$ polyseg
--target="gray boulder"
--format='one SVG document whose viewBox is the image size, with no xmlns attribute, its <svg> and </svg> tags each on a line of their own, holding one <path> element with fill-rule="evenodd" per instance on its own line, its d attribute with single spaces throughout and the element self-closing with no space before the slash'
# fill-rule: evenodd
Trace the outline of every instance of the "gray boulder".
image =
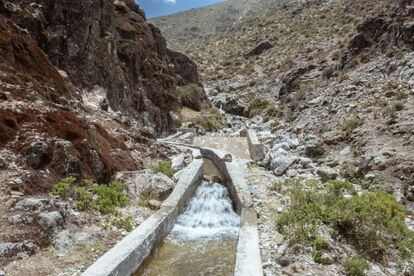
<svg viewBox="0 0 414 276">
<path fill-rule="evenodd" d="M 338 176 L 338 173 L 331 168 L 327 167 L 322 167 L 317 170 L 317 174 L 320 176 L 323 181 L 335 180 Z"/>
<path fill-rule="evenodd" d="M 263 53 L 265 51 L 272 48 L 273 46 L 273 45 L 270 41 L 266 40 L 267 41 L 263 41 L 258 44 L 245 55 L 247 57 L 259 55 Z"/>
<path fill-rule="evenodd" d="M 59 227 L 63 225 L 63 216 L 57 211 L 51 211 L 53 212 L 40 213 L 38 216 L 38 221 L 40 225 L 45 231 L 50 232 L 55 230 Z"/>
<path fill-rule="evenodd" d="M 150 170 L 145 170 L 141 171 L 123 172 L 118 172 L 114 178 L 121 181 L 125 184 L 127 196 L 133 201 L 139 201 L 140 197 L 151 198 L 161 200 L 165 199 L 172 191 L 175 186 L 175 182 L 168 177 L 162 174 L 155 174 Z"/>
</svg>

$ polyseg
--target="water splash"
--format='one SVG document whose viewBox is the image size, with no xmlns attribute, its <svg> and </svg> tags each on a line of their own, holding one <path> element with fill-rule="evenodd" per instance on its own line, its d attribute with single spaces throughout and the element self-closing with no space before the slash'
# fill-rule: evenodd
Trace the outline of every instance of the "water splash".
<svg viewBox="0 0 414 276">
<path fill-rule="evenodd" d="M 203 181 L 197 190 L 195 196 L 191 199 L 185 212 L 178 217 L 177 223 L 172 231 L 174 236 L 184 240 L 214 239 L 220 237 L 237 237 L 239 229 L 240 218 L 234 211 L 232 207 L 232 203 L 227 190 L 223 185 L 216 183 L 210 183 Z"/>
</svg>

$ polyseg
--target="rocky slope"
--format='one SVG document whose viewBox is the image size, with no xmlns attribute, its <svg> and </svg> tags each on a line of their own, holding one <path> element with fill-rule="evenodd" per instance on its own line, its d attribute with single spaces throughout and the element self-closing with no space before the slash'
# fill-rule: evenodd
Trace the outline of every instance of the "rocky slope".
<svg viewBox="0 0 414 276">
<path fill-rule="evenodd" d="M 150 19 L 151 22 L 161 29 L 167 40 L 169 47 L 179 51 L 183 51 L 191 53 L 191 48 L 196 45 L 201 45 L 207 41 L 211 40 L 215 40 L 219 37 L 223 37 L 227 33 L 239 27 L 243 22 L 256 15 L 261 13 L 276 3 L 281 3 L 287 0 L 228 0 L 221 3 L 205 7 L 190 10 L 166 16 Z"/>
<path fill-rule="evenodd" d="M 291 0 L 274 6 L 245 20 L 231 30 L 209 38 L 200 43 L 186 32 L 173 41 L 174 47 L 193 57 L 199 68 L 208 94 L 216 106 L 238 118 L 230 123 L 232 131 L 223 130 L 220 135 L 233 135 L 236 128 L 252 127 L 257 129 L 268 146 L 268 155 L 259 165 L 265 169 L 251 169 L 249 177 L 256 200 L 256 207 L 261 217 L 262 258 L 268 275 L 313 273 L 317 275 L 348 274 L 343 261 L 349 253 L 360 255 L 371 262 L 371 270 L 365 269 L 369 275 L 411 275 L 412 259 L 402 260 L 394 250 L 378 257 L 358 249 L 359 245 L 352 244 L 346 236 L 335 236 L 338 230 L 318 226 L 318 235 L 329 241 L 329 262 L 316 258 L 315 244 L 288 243 L 289 234 L 275 230 L 279 217 L 290 210 L 288 192 L 297 179 L 316 179 L 322 187 L 328 187 L 326 180 L 339 179 L 353 184 L 360 193 L 386 191 L 398 202 L 405 205 L 405 223 L 412 230 L 414 165 L 413 114 L 413 78 L 413 5 L 413 1 Z M 219 6 L 211 6 L 210 10 L 220 10 Z M 193 28 L 200 27 L 194 18 Z M 394 242 L 390 248 L 398 249 Z M 159 26 L 164 29 L 162 21 Z"/>
<path fill-rule="evenodd" d="M 9 1 L 1 0 L 0 5 L 0 199 L 0 266 L 18 258 L 35 253 L 53 243 L 59 230 L 76 228 L 79 233 L 95 220 L 104 220 L 104 217 L 83 218 L 85 214 L 79 215 L 67 204 L 50 195 L 53 186 L 62 178 L 93 179 L 101 183 L 108 183 L 118 171 L 133 171 L 147 167 L 153 163 L 153 159 L 162 158 L 168 150 L 154 143 L 153 137 L 165 134 L 175 129 L 177 123 L 176 108 L 182 105 L 176 92 L 177 86 L 194 85 L 201 88 L 195 64 L 183 54 L 169 50 L 158 29 L 146 21 L 144 14 L 133 1 L 96 0 L 76 2 L 68 0 L 56 1 Z M 149 212 L 135 207 L 137 220 Z"/>
</svg>

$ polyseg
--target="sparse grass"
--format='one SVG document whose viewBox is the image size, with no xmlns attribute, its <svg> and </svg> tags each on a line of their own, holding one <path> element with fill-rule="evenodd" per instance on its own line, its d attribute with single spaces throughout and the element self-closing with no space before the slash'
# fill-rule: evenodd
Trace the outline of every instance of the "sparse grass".
<svg viewBox="0 0 414 276">
<path fill-rule="evenodd" d="M 278 106 L 272 106 L 267 109 L 264 119 L 265 122 L 270 121 L 268 120 L 273 119 L 283 115 L 283 110 Z"/>
<path fill-rule="evenodd" d="M 345 119 L 342 125 L 342 131 L 349 135 L 350 134 L 354 131 L 353 130 L 360 126 L 362 123 L 361 119 L 355 116 L 348 117 L 350 118 Z"/>
<path fill-rule="evenodd" d="M 255 97 L 250 103 L 248 107 L 249 116 L 252 117 L 253 117 L 260 114 L 268 107 L 270 103 L 266 100 L 262 98 L 258 97 Z"/>
<path fill-rule="evenodd" d="M 172 161 L 170 160 L 160 160 L 157 164 L 152 167 L 152 171 L 155 173 L 162 173 L 166 175 L 171 178 L 174 174 L 174 172 L 171 167 L 172 165 Z"/>
<path fill-rule="evenodd" d="M 198 118 L 197 119 L 195 123 L 201 126 L 205 131 L 214 132 L 224 127 L 223 121 L 223 117 L 219 110 L 216 108 L 211 108 L 208 113 L 203 114 L 203 115 Z"/>
<path fill-rule="evenodd" d="M 370 266 L 366 260 L 356 255 L 349 257 L 343 259 L 342 262 L 345 268 L 346 274 L 350 276 L 363 276 L 365 275 L 365 271 L 369 269 Z"/>
<path fill-rule="evenodd" d="M 203 93 L 203 89 L 195 84 L 191 84 L 191 85 L 177 87 L 177 94 L 183 106 L 193 109 L 197 111 L 200 111 L 201 107 L 201 101 Z"/>
<path fill-rule="evenodd" d="M 397 251 L 401 257 L 406 258 L 412 255 L 414 248 L 414 234 L 405 226 L 405 207 L 395 201 L 392 196 L 384 192 L 366 192 L 360 195 L 357 194 L 351 183 L 343 181 L 329 181 L 326 185 L 322 186 L 304 181 L 290 182 L 290 186 L 286 193 L 290 196 L 290 209 L 281 215 L 277 221 L 278 230 L 286 237 L 291 245 L 310 246 L 319 243 L 317 239 L 319 230 L 324 225 L 335 229 L 339 235 L 353 245 L 360 254 L 373 259 L 382 259 L 393 250 Z M 348 193 L 349 197 L 342 197 L 343 193 Z"/>
<path fill-rule="evenodd" d="M 408 98 L 408 93 L 407 93 L 404 91 L 398 91 L 394 96 L 393 98 L 398 101 L 400 101 L 404 100 Z"/>
</svg>

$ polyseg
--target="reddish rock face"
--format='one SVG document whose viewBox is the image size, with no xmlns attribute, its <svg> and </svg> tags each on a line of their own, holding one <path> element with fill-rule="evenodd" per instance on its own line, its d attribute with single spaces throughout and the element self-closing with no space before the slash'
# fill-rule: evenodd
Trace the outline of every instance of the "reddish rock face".
<svg viewBox="0 0 414 276">
<path fill-rule="evenodd" d="M 135 170 L 142 167 L 142 160 L 133 160 L 124 142 L 130 136 L 140 143 L 148 143 L 148 139 L 139 138 L 141 133 L 146 136 L 165 133 L 175 127 L 169 113 L 179 104 L 175 92 L 176 86 L 199 82 L 195 64 L 182 54 L 171 52 L 167 49 L 165 40 L 157 28 L 146 22 L 145 15 L 133 1 L 90 0 L 84 1 L 59 0 L 55 1 L 40 0 L 36 1 L 10 1 L 0 0 L 0 83 L 5 89 L 0 90 L 0 158 L 5 165 L 15 156 L 23 182 L 10 179 L 10 188 L 32 194 L 48 192 L 56 181 L 63 177 L 93 178 L 103 182 L 108 181 L 118 170 Z M 100 118 L 83 104 L 79 88 L 86 94 L 97 85 L 106 92 L 104 104 L 119 115 L 113 121 L 120 122 L 124 138 L 115 137 L 104 123 L 98 123 Z"/>
</svg>

